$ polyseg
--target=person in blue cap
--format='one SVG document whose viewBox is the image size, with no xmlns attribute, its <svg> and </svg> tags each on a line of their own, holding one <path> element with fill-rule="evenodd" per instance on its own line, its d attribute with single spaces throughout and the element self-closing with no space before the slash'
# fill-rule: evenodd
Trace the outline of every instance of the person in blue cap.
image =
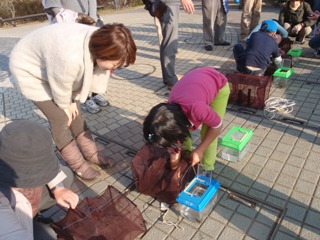
<svg viewBox="0 0 320 240">
<path fill-rule="evenodd" d="M 233 49 L 234 56 L 237 66 L 237 70 L 242 73 L 256 75 L 263 75 L 268 66 L 272 63 L 270 56 L 273 58 L 274 63 L 278 66 L 280 66 L 282 59 L 279 51 L 277 42 L 275 40 L 277 29 L 277 25 L 275 21 L 271 20 L 267 20 L 262 22 L 261 27 L 259 31 L 252 34 L 249 40 L 245 49 L 241 43 L 236 44 Z"/>
<path fill-rule="evenodd" d="M 277 29 L 275 37 L 276 42 L 279 44 L 283 38 L 288 38 L 288 34 L 287 30 L 282 27 L 276 20 L 272 19 L 276 24 L 277 25 Z M 258 32 L 261 29 L 262 23 L 261 23 L 257 25 L 250 33 L 246 39 L 246 43 L 250 38 L 251 36 L 254 32 Z"/>
</svg>

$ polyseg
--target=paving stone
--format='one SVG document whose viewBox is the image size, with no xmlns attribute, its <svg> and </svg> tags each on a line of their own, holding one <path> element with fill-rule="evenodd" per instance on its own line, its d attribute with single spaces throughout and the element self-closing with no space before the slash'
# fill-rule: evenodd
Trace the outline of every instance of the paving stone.
<svg viewBox="0 0 320 240">
<path fill-rule="evenodd" d="M 182 227 L 182 230 L 177 228 L 175 228 L 171 234 L 171 236 L 172 236 L 179 239 L 192 239 L 192 237 L 196 232 L 196 228 L 195 228 L 191 225 L 184 222 L 186 221 L 182 221 L 180 224 L 180 227 Z"/>
<path fill-rule="evenodd" d="M 255 181 L 252 187 L 258 190 L 262 191 L 266 193 L 269 193 L 274 184 L 275 183 L 264 179 L 259 179 L 259 181 Z"/>
<path fill-rule="evenodd" d="M 271 154 L 270 159 L 276 160 L 281 162 L 285 162 L 289 156 L 289 154 L 281 151 L 276 150 Z"/>
<path fill-rule="evenodd" d="M 219 204 L 220 205 L 217 205 L 211 213 L 210 216 L 214 221 L 215 222 L 217 222 L 217 226 L 219 226 L 218 222 L 222 223 L 224 225 L 229 222 L 233 214 L 233 211 L 228 208 L 224 206 Z"/>
<path fill-rule="evenodd" d="M 213 239 L 217 239 L 220 234 L 222 231 L 224 227 L 224 224 L 211 218 L 208 218 L 201 226 L 199 230 L 204 233 L 205 233 L 205 236 L 210 236 L 212 240 Z M 192 239 L 194 239 L 193 237 Z"/>
<path fill-rule="evenodd" d="M 272 152 L 272 150 L 267 148 L 263 148 L 261 147 L 257 149 L 255 153 L 250 160 L 250 163 L 263 167 L 266 163 L 268 159 L 268 157 Z"/>
<path fill-rule="evenodd" d="M 228 227 L 226 228 L 225 228 L 219 237 L 218 240 L 231 239 L 240 239 L 244 237 L 244 236 L 245 235 L 240 232 L 232 228 Z"/>
<path fill-rule="evenodd" d="M 312 195 L 306 194 L 301 194 L 301 193 L 296 191 L 292 191 L 290 201 L 294 202 L 303 206 L 304 207 L 305 207 L 309 206 L 312 199 Z"/>
<path fill-rule="evenodd" d="M 156 228 L 153 228 L 151 229 L 144 235 L 142 239 L 147 240 L 162 239 L 166 239 L 167 234 Z"/>
<path fill-rule="evenodd" d="M 287 201 L 283 199 L 277 197 L 269 194 L 266 199 L 266 201 L 277 206 L 281 208 L 283 208 L 287 205 L 286 204 Z"/>
<path fill-rule="evenodd" d="M 270 231 L 270 228 L 267 226 L 258 222 L 254 222 L 249 231 L 248 234 L 256 239 L 262 239 L 260 240 L 267 239 L 268 239 L 268 235 Z"/>
<path fill-rule="evenodd" d="M 256 198 L 261 200 L 265 200 L 267 196 L 267 193 L 260 191 L 256 189 L 251 188 L 248 193 L 250 196 L 254 196 Z"/>
<path fill-rule="evenodd" d="M 290 218 L 292 218 L 298 221 L 302 221 L 307 210 L 303 207 L 296 204 L 290 203 L 288 203 L 286 207 L 287 207 L 286 217 L 287 215 Z"/>
<path fill-rule="evenodd" d="M 282 199 L 287 200 L 291 194 L 292 190 L 292 189 L 285 186 L 280 185 L 276 183 L 273 187 L 270 192 L 271 195 L 278 197 Z"/>
<path fill-rule="evenodd" d="M 317 228 L 310 227 L 306 227 L 301 230 L 300 236 L 302 239 L 313 240 L 318 240 L 320 235 L 320 230 Z"/>
<path fill-rule="evenodd" d="M 280 142 L 277 146 L 276 149 L 276 150 L 290 154 L 290 153 L 292 150 L 294 146 L 293 145 L 285 144 L 284 144 Z"/>
<path fill-rule="evenodd" d="M 211 235 L 207 235 L 201 231 L 198 231 L 192 238 L 192 240 L 212 240 L 213 238 L 213 236 Z"/>
<path fill-rule="evenodd" d="M 284 233 L 280 231 L 278 231 L 275 236 L 274 239 L 277 240 L 295 240 L 296 238 L 296 236 L 289 235 Z"/>
<path fill-rule="evenodd" d="M 247 217 L 240 214 L 235 213 L 231 219 L 229 225 L 234 228 L 237 229 L 241 230 L 241 232 L 247 232 L 253 220 Z"/>
<path fill-rule="evenodd" d="M 316 187 L 317 186 L 313 183 L 307 182 L 303 180 L 299 179 L 298 180 L 294 188 L 294 190 L 302 193 L 303 195 L 303 193 L 311 195 L 313 194 Z"/>
</svg>

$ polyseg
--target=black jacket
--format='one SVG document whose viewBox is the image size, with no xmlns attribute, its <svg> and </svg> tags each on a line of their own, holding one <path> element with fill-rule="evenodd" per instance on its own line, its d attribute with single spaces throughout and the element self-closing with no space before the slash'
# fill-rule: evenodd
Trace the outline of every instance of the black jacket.
<svg viewBox="0 0 320 240">
<path fill-rule="evenodd" d="M 295 10 L 292 10 L 289 5 L 290 3 L 289 0 L 281 10 L 279 16 L 279 24 L 283 26 L 285 22 L 286 23 L 290 23 L 292 27 L 300 23 L 304 23 L 305 26 L 312 26 L 317 22 L 314 20 L 309 20 L 308 18 L 313 12 L 309 4 L 305 2 L 301 2 L 303 3 Z"/>
</svg>

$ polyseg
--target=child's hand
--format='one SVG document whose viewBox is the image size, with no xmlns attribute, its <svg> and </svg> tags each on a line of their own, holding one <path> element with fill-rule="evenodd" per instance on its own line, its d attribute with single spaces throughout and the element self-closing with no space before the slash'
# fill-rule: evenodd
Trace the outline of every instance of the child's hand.
<svg viewBox="0 0 320 240">
<path fill-rule="evenodd" d="M 199 151 L 193 150 L 195 151 L 192 151 L 190 156 L 191 160 L 191 165 L 194 166 L 198 163 L 201 162 L 201 161 L 203 157 L 203 153 Z"/>
</svg>

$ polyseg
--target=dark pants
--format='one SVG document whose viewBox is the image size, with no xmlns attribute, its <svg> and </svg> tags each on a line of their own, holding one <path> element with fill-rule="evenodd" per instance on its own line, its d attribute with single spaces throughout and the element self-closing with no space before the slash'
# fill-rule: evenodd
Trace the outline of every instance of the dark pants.
<svg viewBox="0 0 320 240">
<path fill-rule="evenodd" d="M 257 75 L 263 75 L 265 71 L 266 70 L 251 70 L 247 68 L 246 63 L 246 52 L 242 44 L 240 43 L 234 45 L 233 52 L 237 67 L 237 70 L 242 73 L 246 74 Z"/>
<path fill-rule="evenodd" d="M 179 5 L 168 5 L 163 15 L 160 19 L 161 26 L 163 39 L 160 46 L 160 58 L 163 80 L 170 86 L 174 86 L 178 79 L 175 73 L 175 65 L 176 55 L 178 48 L 178 33 L 179 11 Z"/>
<path fill-rule="evenodd" d="M 53 240 L 57 239 L 57 236 L 53 229 L 51 228 L 49 224 L 47 224 L 34 220 L 33 223 L 34 236 L 34 240 L 42 240 L 44 239 L 49 240 Z M 42 211 L 47 210 L 55 205 L 56 203 L 55 199 L 52 196 L 50 190 L 46 187 L 44 187 L 39 205 L 39 211 Z M 74 175 L 70 168 L 60 165 L 60 169 L 68 176 L 63 180 L 64 186 L 69 189 L 70 189 L 72 184 L 74 180 Z"/>
<path fill-rule="evenodd" d="M 309 44 L 310 47 L 317 50 L 320 50 L 320 35 L 316 35 L 310 39 Z"/>
<path fill-rule="evenodd" d="M 74 137 L 78 136 L 81 132 L 86 131 L 88 128 L 84 118 L 81 113 L 79 101 L 76 101 L 79 111 L 79 115 L 74 119 L 68 128 L 68 118 L 65 112 L 56 105 L 53 100 L 48 100 L 50 101 L 34 102 L 34 103 L 43 113 L 47 118 L 50 124 L 52 137 L 59 151 L 62 149 L 72 141 Z"/>
</svg>

